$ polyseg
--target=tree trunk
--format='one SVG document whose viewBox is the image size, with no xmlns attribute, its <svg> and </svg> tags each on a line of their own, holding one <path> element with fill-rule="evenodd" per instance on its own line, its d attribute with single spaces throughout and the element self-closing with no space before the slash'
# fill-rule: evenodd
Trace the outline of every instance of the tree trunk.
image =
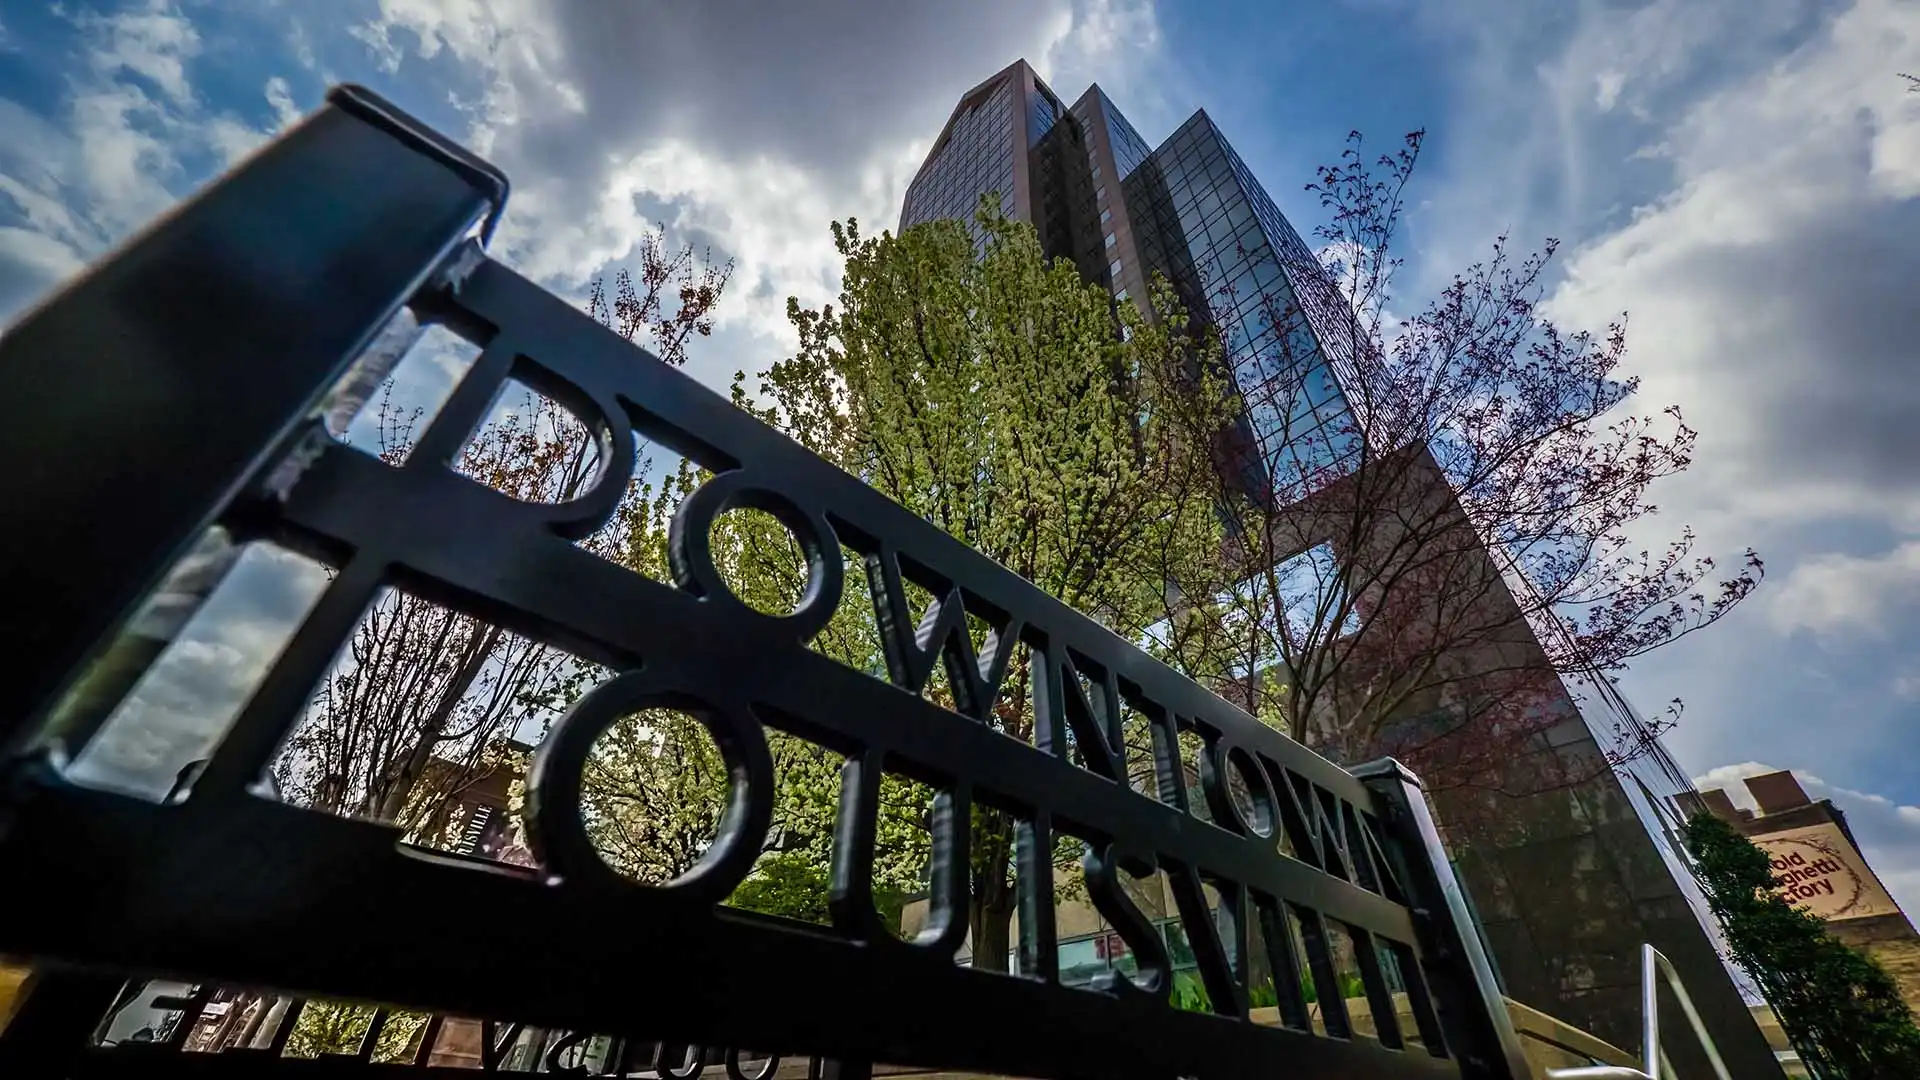
<svg viewBox="0 0 1920 1080">
<path fill-rule="evenodd" d="M 972 822 L 977 850 L 971 869 L 973 880 L 968 899 L 968 920 L 974 968 L 1005 973 L 1009 968 L 1010 923 L 1018 904 L 1018 889 L 1012 873 L 1014 821 L 997 812 L 977 809 Z"/>
<path fill-rule="evenodd" d="M 494 649 L 500 634 L 499 628 L 489 628 L 481 639 L 471 645 L 469 654 L 443 691 L 431 714 L 423 724 L 415 741 L 394 772 L 378 804 L 374 809 L 378 820 L 390 822 L 398 821 L 416 784 L 427 768 L 458 703 L 471 688 Z"/>
<path fill-rule="evenodd" d="M 1012 901 L 1012 890 L 1003 886 L 995 891 L 1007 894 L 1005 899 L 996 903 L 986 903 L 984 898 L 976 894 L 969 901 L 969 915 L 974 969 L 1001 972 L 1007 971 L 1011 945 L 1010 924 L 1016 906 Z"/>
</svg>

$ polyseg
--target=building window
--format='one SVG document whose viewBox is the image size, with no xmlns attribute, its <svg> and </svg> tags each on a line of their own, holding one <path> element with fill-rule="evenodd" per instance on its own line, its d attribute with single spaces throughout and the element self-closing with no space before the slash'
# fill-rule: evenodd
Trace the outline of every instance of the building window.
<svg viewBox="0 0 1920 1080">
<path fill-rule="evenodd" d="M 1122 263 L 1120 259 L 1115 259 L 1109 264 L 1110 275 L 1113 279 L 1117 279 L 1121 273 Z"/>
<path fill-rule="evenodd" d="M 1129 298 L 1129 293 L 1127 289 L 1121 288 L 1115 294 L 1115 300 L 1119 302 L 1126 302 Z"/>
<path fill-rule="evenodd" d="M 1111 220 L 1111 209 L 1102 209 L 1100 216 L 1100 223 L 1105 224 Z"/>
<path fill-rule="evenodd" d="M 1103 186 L 1099 186 L 1095 192 L 1096 202 L 1104 202 L 1106 197 L 1106 190 Z"/>
<path fill-rule="evenodd" d="M 1104 246 L 1109 249 L 1115 246 L 1117 242 L 1115 234 L 1109 231 L 1104 238 Z"/>
<path fill-rule="evenodd" d="M 1061 943 L 1058 947 L 1058 969 L 1061 982 L 1066 985 L 1084 985 L 1091 982 L 1093 978 L 1107 970 L 1107 963 L 1094 939 L 1085 939 L 1078 941 Z"/>
</svg>

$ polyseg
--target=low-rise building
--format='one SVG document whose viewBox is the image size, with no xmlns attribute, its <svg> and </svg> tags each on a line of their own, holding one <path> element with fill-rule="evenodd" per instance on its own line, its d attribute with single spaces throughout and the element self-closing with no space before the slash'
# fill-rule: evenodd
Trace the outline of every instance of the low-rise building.
<svg viewBox="0 0 1920 1080">
<path fill-rule="evenodd" d="M 1745 779 L 1744 785 L 1758 812 L 1736 804 L 1726 788 L 1700 791 L 1700 806 L 1731 825 L 1768 853 L 1782 897 L 1826 921 L 1831 935 L 1875 958 L 1892 974 L 1910 1008 L 1920 1012 L 1920 935 L 1865 858 L 1842 810 L 1829 799 L 1812 800 L 1790 771 L 1779 771 Z"/>
</svg>

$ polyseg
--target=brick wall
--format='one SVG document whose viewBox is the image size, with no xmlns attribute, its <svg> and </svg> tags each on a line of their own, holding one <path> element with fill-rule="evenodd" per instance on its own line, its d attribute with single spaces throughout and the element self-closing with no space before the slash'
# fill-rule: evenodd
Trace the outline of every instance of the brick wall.
<svg viewBox="0 0 1920 1080">
<path fill-rule="evenodd" d="M 1920 937 L 1903 914 L 1830 922 L 1827 927 L 1836 938 L 1867 953 L 1882 964 L 1895 979 L 1908 1006 L 1920 1015 Z"/>
</svg>

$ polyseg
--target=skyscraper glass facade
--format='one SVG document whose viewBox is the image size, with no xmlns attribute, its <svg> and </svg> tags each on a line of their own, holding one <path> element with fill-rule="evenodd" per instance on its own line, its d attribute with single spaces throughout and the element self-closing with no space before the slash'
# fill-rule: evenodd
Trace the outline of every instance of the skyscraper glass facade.
<svg viewBox="0 0 1920 1080">
<path fill-rule="evenodd" d="M 1335 372 L 1350 352 L 1325 345 L 1350 339 L 1351 315 L 1314 257 L 1204 111 L 1197 112 L 1158 147 L 1152 149 L 1099 87 L 1091 87 L 1069 111 L 1021 64 L 1008 69 L 964 101 L 907 194 L 901 227 L 941 218 L 970 219 L 980 191 L 1000 191 L 1007 212 L 1034 225 L 1049 256 L 1072 259 L 1086 278 L 1106 285 L 1120 302 L 1141 302 L 1152 274 L 1165 275 L 1189 311 L 1218 332 L 1246 412 L 1229 441 L 1250 493 L 1292 499 L 1336 475 L 1359 455 L 1355 425 Z M 1006 119 L 1027 112 L 1024 134 Z M 1001 104 L 1010 97 L 1025 100 L 1025 107 Z"/>
<path fill-rule="evenodd" d="M 1120 302 L 1144 306 L 1153 274 L 1164 275 L 1191 315 L 1217 333 L 1245 409 L 1221 449 L 1232 455 L 1248 497 L 1289 506 L 1359 466 L 1364 353 L 1356 338 L 1359 324 L 1344 294 L 1205 112 L 1197 112 L 1152 148 L 1097 85 L 1063 111 L 1029 66 L 1019 61 L 966 95 L 907 194 L 901 227 L 941 218 L 971 219 L 980 191 L 999 191 L 1008 216 L 1032 224 L 1048 256 L 1067 259 Z M 1569 696 L 1553 703 L 1566 719 L 1545 732 L 1538 759 L 1580 779 L 1569 787 L 1502 800 L 1490 813 L 1504 831 L 1468 851 L 1457 867 L 1507 995 L 1623 1044 L 1637 1037 L 1640 1009 L 1636 958 L 1642 942 L 1656 944 L 1680 969 L 1712 1032 L 1740 1076 L 1778 1075 L 1697 914 L 1700 898 L 1666 844 L 1655 808 L 1688 785 L 1684 774 L 1649 776 L 1609 766 L 1594 733 L 1602 729 Z M 1271 552 L 1285 588 L 1320 590 L 1340 578 L 1327 567 L 1366 556 L 1316 533 L 1302 552 Z M 1062 979 L 1082 979 L 1125 964 L 1094 935 L 1061 943 Z M 1285 660 L 1272 654 L 1251 654 L 1234 678 Z M 1489 656 L 1468 646 L 1451 658 L 1466 667 L 1488 662 Z"/>
<path fill-rule="evenodd" d="M 1338 334 L 1337 320 L 1352 317 L 1340 310 L 1312 313 L 1300 300 L 1310 285 L 1298 279 L 1322 277 L 1317 261 L 1284 258 L 1289 245 L 1305 246 L 1270 201 L 1206 114 L 1200 111 L 1130 172 L 1122 185 L 1145 268 L 1166 275 L 1191 312 L 1204 313 L 1221 336 L 1234 381 L 1246 407 L 1240 434 L 1248 484 L 1258 492 L 1279 489 L 1294 498 L 1306 493 L 1296 487 L 1332 474 L 1334 465 L 1357 458 L 1357 434 L 1345 397 L 1327 362 L 1321 342 Z"/>
<path fill-rule="evenodd" d="M 1046 137 L 1063 111 L 1061 104 L 1042 84 L 1029 97 L 1027 140 L 1030 148 Z"/>
<path fill-rule="evenodd" d="M 1017 158 L 1025 159 L 1024 149 L 1016 156 L 1018 141 L 1014 84 L 1005 79 L 978 92 L 962 105 L 908 189 L 903 212 L 903 225 L 941 219 L 957 219 L 965 222 L 979 243 L 982 239 L 973 218 L 983 193 L 998 193 L 1003 211 L 1011 213 L 1016 204 L 1015 171 Z"/>
<path fill-rule="evenodd" d="M 1145 141 L 1106 95 L 1096 86 L 1089 94 L 1097 97 L 1101 106 L 1115 162 L 1115 179 L 1123 181 L 1132 174 L 1152 152 Z"/>
</svg>

